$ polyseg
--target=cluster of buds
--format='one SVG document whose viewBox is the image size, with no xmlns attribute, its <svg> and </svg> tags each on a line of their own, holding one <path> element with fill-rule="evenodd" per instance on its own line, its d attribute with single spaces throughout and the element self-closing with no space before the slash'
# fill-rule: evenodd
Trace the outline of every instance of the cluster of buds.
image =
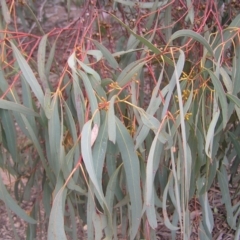
<svg viewBox="0 0 240 240">
<path fill-rule="evenodd" d="M 188 90 L 183 90 L 182 95 L 182 100 L 185 101 L 187 100 L 190 94 L 190 91 Z M 178 99 L 178 97 L 179 96 L 175 95 L 176 102 L 180 101 Z"/>
</svg>

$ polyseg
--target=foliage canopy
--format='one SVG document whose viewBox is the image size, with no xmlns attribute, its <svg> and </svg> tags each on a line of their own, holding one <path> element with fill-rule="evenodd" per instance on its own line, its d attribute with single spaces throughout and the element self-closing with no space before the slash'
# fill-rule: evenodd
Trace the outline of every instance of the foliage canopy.
<svg viewBox="0 0 240 240">
<path fill-rule="evenodd" d="M 48 239 L 79 239 L 78 225 L 87 225 L 87 239 L 116 239 L 120 238 L 139 239 L 157 239 L 159 223 L 169 230 L 172 239 L 188 239 L 195 237 L 202 239 L 211 239 L 215 233 L 215 211 L 218 207 L 213 204 L 210 198 L 212 187 L 219 187 L 226 212 L 226 221 L 235 238 L 239 239 L 239 213 L 238 168 L 240 156 L 239 136 L 240 102 L 239 98 L 240 84 L 240 46 L 239 35 L 240 23 L 239 4 L 235 1 L 178 1 L 165 1 L 139 2 L 119 0 L 109 1 L 66 1 L 65 6 L 70 20 L 73 9 L 79 9 L 80 14 L 63 26 L 49 28 L 48 2 L 18 1 L 2 1 L 1 2 L 0 28 L 1 42 L 0 89 L 1 146 L 0 167 L 16 177 L 14 191 L 16 200 L 28 199 L 33 186 L 41 188 L 39 195 L 44 206 L 45 216 L 48 220 Z M 39 219 L 38 204 L 34 206 L 29 217 L 14 201 L 0 178 L 0 198 L 6 205 L 28 223 L 27 240 L 36 237 L 36 223 Z M 193 227 L 197 220 L 197 232 Z M 27 179 L 27 184 L 22 183 L 23 178 Z"/>
</svg>

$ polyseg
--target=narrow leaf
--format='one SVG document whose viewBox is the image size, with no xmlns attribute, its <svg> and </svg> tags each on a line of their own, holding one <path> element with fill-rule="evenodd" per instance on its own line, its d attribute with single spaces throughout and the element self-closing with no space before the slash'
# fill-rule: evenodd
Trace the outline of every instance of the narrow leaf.
<svg viewBox="0 0 240 240">
<path fill-rule="evenodd" d="M 212 120 L 208 129 L 207 136 L 206 135 L 205 151 L 207 155 L 211 160 L 212 158 L 212 142 L 214 138 L 214 133 L 215 127 L 217 123 L 220 113 L 220 111 L 218 108 L 217 112 L 215 112 Z"/>
<path fill-rule="evenodd" d="M 26 80 L 30 86 L 33 92 L 37 98 L 42 107 L 44 103 L 44 95 L 42 89 L 37 80 L 32 70 L 29 65 L 20 52 L 16 46 L 11 42 L 10 42 L 16 59 L 23 74 Z"/>
<path fill-rule="evenodd" d="M 167 228 L 168 228 L 173 231 L 175 231 L 179 229 L 179 228 L 175 226 L 170 222 L 167 212 L 167 195 L 169 187 L 169 182 L 173 180 L 172 175 L 172 173 L 169 177 L 168 181 L 163 193 L 163 204 L 162 209 L 164 218 L 164 222 Z"/>
<path fill-rule="evenodd" d="M 0 176 L 0 198 L 7 206 L 10 209 L 15 213 L 22 219 L 27 222 L 31 224 L 35 224 L 38 222 L 29 216 L 27 214 L 24 210 L 20 208 L 17 204 L 12 198 L 8 192 L 5 186 L 2 181 L 2 179 Z"/>
<path fill-rule="evenodd" d="M 82 132 L 81 145 L 82 154 L 84 163 L 86 167 L 87 171 L 92 182 L 102 200 L 104 199 L 103 193 L 101 189 L 102 189 L 99 182 L 98 182 L 94 166 L 92 152 L 91 146 L 91 142 L 92 128 L 91 130 L 92 121 L 90 120 L 84 124 Z"/>
<path fill-rule="evenodd" d="M 231 198 L 229 189 L 228 178 L 228 174 L 226 170 L 224 165 L 222 165 L 220 171 L 219 170 L 217 177 L 218 175 L 218 180 L 219 184 L 222 194 L 222 201 L 225 205 L 227 212 L 227 221 L 231 228 L 236 229 L 236 222 L 234 222 L 234 218 L 232 209 Z"/>
<path fill-rule="evenodd" d="M 121 72 L 116 81 L 119 85 L 121 87 L 125 86 L 128 82 L 132 80 L 132 78 L 138 71 L 142 69 L 144 65 L 147 61 L 141 59 L 136 61 L 135 61 L 130 64 Z"/>
<path fill-rule="evenodd" d="M 24 106 L 20 104 L 9 101 L 2 99 L 0 99 L 0 107 L 1 109 L 5 109 L 15 111 L 21 113 L 25 115 L 35 116 L 39 116 L 39 114 L 35 112 L 31 109 Z"/>
<path fill-rule="evenodd" d="M 116 137 L 116 127 L 115 118 L 114 105 L 116 97 L 116 95 L 114 95 L 111 99 L 110 101 L 108 113 L 107 112 L 108 120 L 108 132 L 109 140 L 113 142 L 115 145 Z"/>
<path fill-rule="evenodd" d="M 94 114 L 94 123 L 100 126 L 100 115 L 98 109 L 98 103 L 94 92 L 91 84 L 88 77 L 83 71 L 79 70 L 78 72 L 83 81 L 84 85 L 86 89 L 87 94 L 90 102 L 92 114 Z"/>
<path fill-rule="evenodd" d="M 116 60 L 106 47 L 98 42 L 99 41 L 93 40 L 92 40 L 96 46 L 102 53 L 103 55 L 106 59 L 112 68 L 113 67 L 115 69 L 117 69 L 119 66 Z"/>
<path fill-rule="evenodd" d="M 2 14 L 6 23 L 9 24 L 11 21 L 10 13 L 8 9 L 7 4 L 5 0 L 1 0 L 0 4 L 1 2 Z"/>
<path fill-rule="evenodd" d="M 47 39 L 48 35 L 47 34 L 43 36 L 39 44 L 37 59 L 38 67 L 38 72 L 43 85 L 44 89 L 49 88 L 45 72 L 45 59 L 46 47 Z"/>
<path fill-rule="evenodd" d="M 97 62 L 102 59 L 103 54 L 102 53 L 101 51 L 97 50 L 89 50 L 88 49 L 87 54 L 93 56 L 97 61 Z"/>
<path fill-rule="evenodd" d="M 64 229 L 64 210 L 66 209 L 62 208 L 65 206 L 66 193 L 67 193 L 66 189 L 62 188 L 61 188 L 54 199 L 51 212 L 50 215 L 48 230 L 48 240 L 67 240 L 67 238 Z"/>
<path fill-rule="evenodd" d="M 211 70 L 207 69 L 206 70 L 210 75 L 212 81 L 215 89 L 218 95 L 221 106 L 223 121 L 223 127 L 224 129 L 228 121 L 228 106 L 225 93 L 222 85 L 221 82 Z"/>
<path fill-rule="evenodd" d="M 124 167 L 126 174 L 127 184 L 131 202 L 131 228 L 130 239 L 133 240 L 137 234 L 141 218 L 142 200 L 141 200 L 140 177 L 140 172 L 139 161 L 136 153 L 134 147 L 133 141 L 127 130 L 118 118 L 115 118 L 117 127 L 117 136 L 116 140 L 123 160 Z"/>
<path fill-rule="evenodd" d="M 180 30 L 176 32 L 170 37 L 169 42 L 170 42 L 177 38 L 182 37 L 188 37 L 193 39 L 199 42 L 204 46 L 205 46 L 209 53 L 213 56 L 214 56 L 213 50 L 212 49 L 208 42 L 199 34 L 191 30 L 189 30 L 183 29 L 185 30 Z"/>
</svg>

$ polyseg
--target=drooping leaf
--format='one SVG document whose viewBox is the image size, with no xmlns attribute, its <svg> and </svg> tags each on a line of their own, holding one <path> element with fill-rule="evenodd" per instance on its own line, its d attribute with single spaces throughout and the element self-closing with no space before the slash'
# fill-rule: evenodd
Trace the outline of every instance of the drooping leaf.
<svg viewBox="0 0 240 240">
<path fill-rule="evenodd" d="M 2 16 L 3 14 L 4 20 L 8 25 L 11 21 L 11 19 L 9 10 L 7 4 L 5 0 L 1 0 Z"/>
<path fill-rule="evenodd" d="M 115 145 L 116 137 L 116 129 L 115 116 L 114 105 L 116 97 L 116 95 L 114 95 L 111 99 L 110 101 L 109 108 L 107 115 L 108 119 L 108 134 L 109 140 L 113 142 Z"/>
<path fill-rule="evenodd" d="M 160 159 L 159 156 L 161 153 L 163 146 L 158 140 L 158 136 L 161 131 L 159 130 L 156 134 L 151 146 L 148 157 L 146 169 L 146 174 L 145 195 L 145 202 L 147 211 L 147 215 L 149 222 L 150 226 L 154 229 L 157 227 L 157 221 L 155 211 L 155 206 L 154 199 L 155 201 L 154 194 L 155 191 L 154 186 L 154 182 L 155 174 L 156 174 Z"/>
<path fill-rule="evenodd" d="M 93 40 L 92 40 L 96 46 L 102 53 L 103 55 L 106 59 L 112 68 L 113 67 L 115 69 L 117 69 L 119 66 L 116 60 L 106 47 L 98 42 L 99 41 Z"/>
<path fill-rule="evenodd" d="M 84 124 L 82 132 L 81 144 L 81 148 L 83 159 L 85 165 L 90 178 L 92 182 L 102 201 L 104 201 L 104 197 L 100 183 L 98 182 L 96 173 L 93 161 L 93 158 L 91 146 L 91 141 L 92 127 L 91 129 L 92 121 L 90 120 Z"/>
<path fill-rule="evenodd" d="M 194 11 L 193 4 L 191 0 L 187 0 L 186 3 L 187 1 L 188 12 L 187 16 L 185 18 L 186 22 L 189 18 L 191 24 L 194 24 Z"/>
<path fill-rule="evenodd" d="M 104 163 L 107 147 L 108 140 L 107 127 L 107 119 L 105 119 L 100 127 L 99 132 L 96 139 L 93 149 L 92 155 L 93 155 L 94 162 L 93 162 L 96 174 L 97 180 L 100 183 L 102 183 L 103 176 L 102 176 L 104 173 Z"/>
<path fill-rule="evenodd" d="M 64 209 L 66 196 L 67 192 L 65 188 L 63 186 L 56 195 L 54 199 L 50 215 L 48 229 L 48 239 L 51 240 L 67 240 L 67 238 L 64 229 Z"/>
<path fill-rule="evenodd" d="M 22 219 L 27 222 L 32 224 L 36 224 L 38 222 L 29 216 L 27 214 L 24 210 L 20 208 L 17 204 L 12 198 L 10 194 L 8 192 L 5 186 L 2 181 L 2 179 L 0 176 L 0 198 L 7 206 L 9 208 L 15 213 Z"/>
<path fill-rule="evenodd" d="M 210 235 L 212 232 L 214 225 L 214 223 L 212 211 L 210 207 L 209 200 L 208 202 L 207 192 L 202 195 L 199 196 L 199 200 L 202 207 L 203 213 L 203 225 L 205 229 L 207 235 Z"/>
<path fill-rule="evenodd" d="M 223 120 L 223 127 L 224 129 L 228 121 L 229 116 L 228 115 L 228 105 L 226 100 L 226 96 L 224 92 L 224 90 L 221 83 L 214 73 L 211 70 L 207 69 L 206 70 L 210 75 L 215 89 L 219 97 L 219 102 L 220 100 L 222 114 Z"/>
<path fill-rule="evenodd" d="M 107 188 L 105 198 L 106 196 L 106 201 L 109 207 L 110 212 L 112 212 L 114 200 L 116 185 L 117 187 L 118 177 L 117 179 L 120 170 L 122 167 L 122 165 L 120 165 L 111 176 L 109 180 Z"/>
<path fill-rule="evenodd" d="M 61 125 L 59 115 L 59 100 L 57 95 L 56 93 L 54 97 L 52 100 L 51 104 L 51 108 L 52 110 L 50 119 L 48 122 L 48 123 L 49 145 L 51 154 L 51 160 L 49 161 L 51 164 L 51 166 L 54 171 L 57 177 L 61 168 L 60 155 L 60 149 L 62 145 L 61 136 Z"/>
<path fill-rule="evenodd" d="M 152 8 L 154 4 L 154 2 L 140 2 L 136 5 L 140 8 Z M 120 3 L 131 7 L 135 6 L 136 3 L 134 2 L 123 0 L 115 0 L 115 1 Z M 161 7 L 166 4 L 167 4 L 168 1 L 166 0 L 165 1 L 159 2 L 157 5 L 157 7 Z"/>
<path fill-rule="evenodd" d="M 126 84 L 132 80 L 132 78 L 138 71 L 142 69 L 144 65 L 147 61 L 145 60 L 140 59 L 140 60 L 135 61 L 130 64 L 124 69 L 123 70 L 118 77 L 116 81 L 120 87 L 122 87 L 126 85 Z"/>
<path fill-rule="evenodd" d="M 212 159 L 213 155 L 212 157 L 212 142 L 214 138 L 214 132 L 220 113 L 219 108 L 214 114 L 213 118 L 208 129 L 207 135 L 206 138 L 205 148 L 205 152 L 210 159 Z"/>
<path fill-rule="evenodd" d="M 117 132 L 117 136 L 116 140 L 123 160 L 124 168 L 126 175 L 128 190 L 130 196 L 131 204 L 131 228 L 130 239 L 134 239 L 137 233 L 140 222 L 141 216 L 141 211 L 139 211 L 142 207 L 141 193 L 140 184 L 140 174 L 139 161 L 136 152 L 135 153 L 133 142 L 127 130 L 118 118 L 114 118 L 116 119 Z"/>
<path fill-rule="evenodd" d="M 48 35 L 44 35 L 41 40 L 39 45 L 37 58 L 38 68 L 38 72 L 43 85 L 45 90 L 48 88 L 49 88 L 45 72 L 45 59 L 46 47 L 47 39 Z"/>
<path fill-rule="evenodd" d="M 99 84 L 101 81 L 101 79 L 98 73 L 90 67 L 86 65 L 86 64 L 82 62 L 77 59 L 77 61 L 84 71 L 88 74 L 92 75 Z"/>
<path fill-rule="evenodd" d="M 226 96 L 239 107 L 240 107 L 240 99 L 237 97 L 229 93 L 227 93 Z"/>
<path fill-rule="evenodd" d="M 44 95 L 41 87 L 32 70 L 29 65 L 20 52 L 16 46 L 10 41 L 14 54 L 18 63 L 23 75 L 30 86 L 33 92 L 41 105 L 42 107 L 44 104 Z"/>
<path fill-rule="evenodd" d="M 17 134 L 15 126 L 13 117 L 11 113 L 7 110 L 0 110 L 0 115 L 2 126 L 4 130 L 6 138 L 6 144 L 5 148 L 9 151 L 12 157 L 12 160 L 16 163 L 18 163 L 20 159 L 19 158 L 19 152 L 17 146 L 18 146 L 17 141 Z"/>
<path fill-rule="evenodd" d="M 47 79 L 49 79 L 51 67 L 52 67 L 52 62 L 54 61 L 56 46 L 56 40 L 52 45 L 52 47 L 51 47 L 47 61 L 45 65 L 46 69 L 45 67 L 45 74 Z"/>
<path fill-rule="evenodd" d="M 103 54 L 102 53 L 101 51 L 97 50 L 89 50 L 88 49 L 87 54 L 93 56 L 95 58 L 97 62 L 102 59 Z"/>
<path fill-rule="evenodd" d="M 25 115 L 35 116 L 39 116 L 39 114 L 35 112 L 31 109 L 24 106 L 20 104 L 13 102 L 1 99 L 0 100 L 0 107 L 1 109 L 5 109 L 15 111 L 21 113 Z"/>
<path fill-rule="evenodd" d="M 86 87 L 86 92 L 87 92 L 91 107 L 92 114 L 94 114 L 94 123 L 100 126 L 100 115 L 98 109 L 98 103 L 95 95 L 91 84 L 88 77 L 83 71 L 79 70 L 78 72 L 84 83 L 85 89 Z"/>
<path fill-rule="evenodd" d="M 191 30 L 183 29 L 185 30 L 180 30 L 174 33 L 170 38 L 169 42 L 172 41 L 177 38 L 182 37 L 188 37 L 193 39 L 199 42 L 208 50 L 209 54 L 212 54 L 210 55 L 214 56 L 213 50 L 212 48 L 207 41 L 207 40 L 203 39 L 205 38 L 203 37 L 199 34 Z"/>
<path fill-rule="evenodd" d="M 233 211 L 232 209 L 231 198 L 228 183 L 228 175 L 224 165 L 222 165 L 220 170 L 217 175 L 218 176 L 218 180 L 219 184 L 222 194 L 222 201 L 225 205 L 227 213 L 227 221 L 230 226 L 232 229 L 236 229 L 236 222 L 234 222 Z"/>
<path fill-rule="evenodd" d="M 179 228 L 175 226 L 170 222 L 167 211 L 167 194 L 169 190 L 168 191 L 169 187 L 170 180 L 171 182 L 172 180 L 172 175 L 170 175 L 166 186 L 163 193 L 163 204 L 162 209 L 164 218 L 164 222 L 167 228 L 168 227 L 170 230 L 175 231 L 179 229 Z"/>
</svg>

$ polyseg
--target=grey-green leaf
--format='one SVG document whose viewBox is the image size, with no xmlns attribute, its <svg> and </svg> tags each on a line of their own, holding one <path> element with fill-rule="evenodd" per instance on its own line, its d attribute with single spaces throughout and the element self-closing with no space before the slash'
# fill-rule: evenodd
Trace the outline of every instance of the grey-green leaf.
<svg viewBox="0 0 240 240">
<path fill-rule="evenodd" d="M 50 215 L 48 230 L 48 240 L 67 240 L 67 238 L 64 229 L 64 210 L 66 195 L 67 192 L 65 188 L 61 188 L 57 194 L 56 195 L 55 199 L 54 199 Z"/>
<path fill-rule="evenodd" d="M 0 99 L 0 107 L 1 109 L 5 109 L 15 111 L 21 113 L 25 115 L 35 116 L 39 116 L 39 114 L 35 112 L 31 109 L 24 106 L 20 104 L 9 101 L 2 99 Z"/>
<path fill-rule="evenodd" d="M 177 38 L 182 37 L 188 37 L 193 39 L 199 42 L 204 46 L 205 46 L 209 53 L 213 56 L 214 54 L 212 49 L 208 42 L 199 34 L 191 30 L 189 30 L 183 29 L 185 30 L 180 30 L 176 32 L 170 37 L 169 42 L 170 42 Z"/>
<path fill-rule="evenodd" d="M 93 40 L 92 40 L 96 46 L 102 53 L 103 55 L 106 59 L 112 68 L 113 67 L 115 69 L 117 69 L 119 66 L 116 60 L 106 47 L 98 42 L 99 41 Z"/>
<path fill-rule="evenodd" d="M 130 222 L 131 228 L 130 239 L 133 240 L 137 234 L 141 218 L 142 201 L 140 185 L 140 172 L 139 161 L 136 153 L 134 147 L 133 141 L 127 130 L 120 120 L 116 117 L 117 132 L 117 136 L 116 140 L 122 157 L 126 174 L 127 184 L 131 202 L 131 224 Z"/>
<path fill-rule="evenodd" d="M 21 70 L 26 80 L 30 86 L 33 92 L 37 98 L 42 107 L 44 103 L 44 95 L 42 89 L 37 80 L 32 70 L 29 65 L 20 52 L 16 46 L 11 42 L 10 42 L 15 56 Z"/>
<path fill-rule="evenodd" d="M 38 222 L 26 214 L 26 212 L 17 205 L 17 204 L 12 198 L 8 192 L 5 186 L 2 181 L 2 179 L 0 176 L 0 198 L 7 206 L 9 208 L 15 213 L 22 219 L 27 222 L 32 224 L 36 224 Z"/>
</svg>

